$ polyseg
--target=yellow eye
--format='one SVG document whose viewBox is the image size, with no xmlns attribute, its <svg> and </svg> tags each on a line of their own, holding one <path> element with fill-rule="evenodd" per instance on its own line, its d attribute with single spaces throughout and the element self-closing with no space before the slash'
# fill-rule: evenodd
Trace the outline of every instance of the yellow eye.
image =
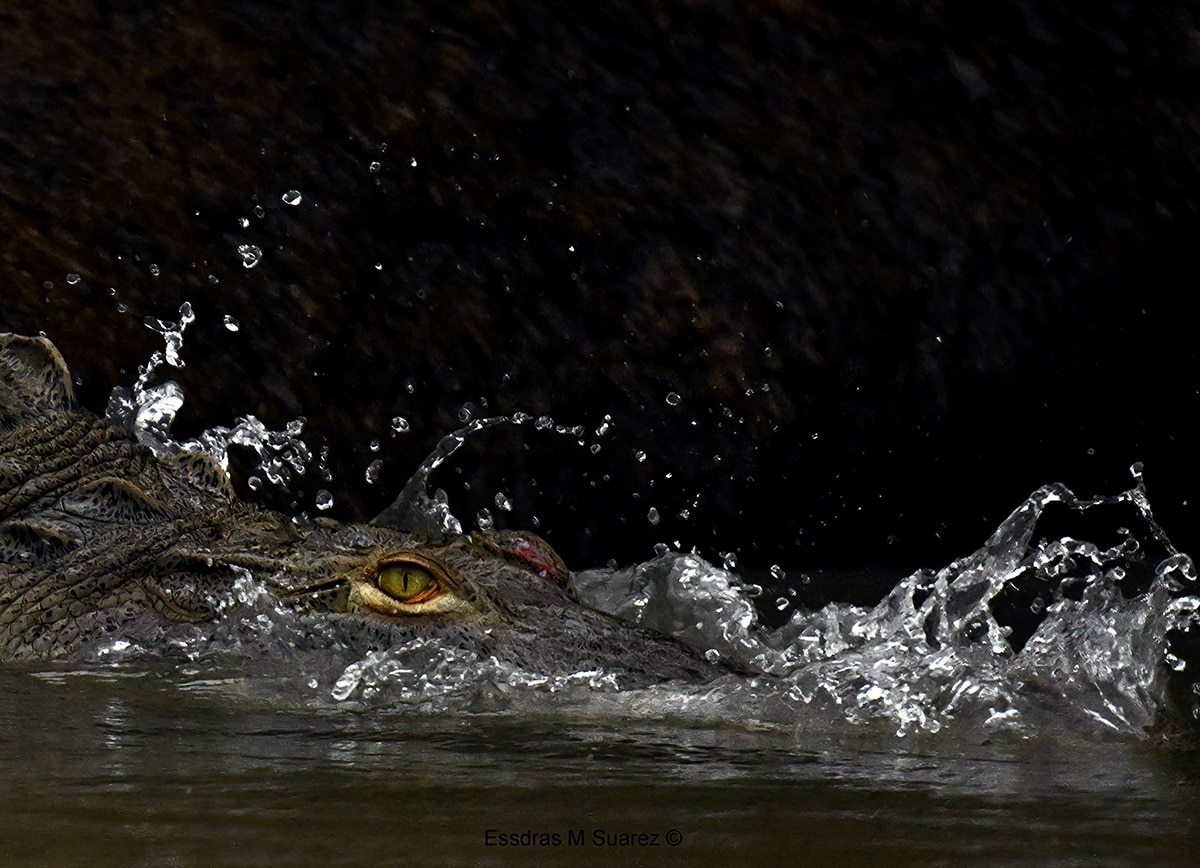
<svg viewBox="0 0 1200 868">
<path fill-rule="evenodd" d="M 437 589 L 437 582 L 428 571 L 409 564 L 398 564 L 381 569 L 377 580 L 379 588 L 393 598 L 402 602 L 413 602 L 430 591 Z"/>
<path fill-rule="evenodd" d="M 407 616 L 458 615 L 479 614 L 471 596 L 464 592 L 462 579 L 450 564 L 433 554 L 415 550 L 393 552 L 369 565 L 360 573 L 349 577 L 341 610 L 351 612 L 369 612 L 392 617 Z"/>
</svg>

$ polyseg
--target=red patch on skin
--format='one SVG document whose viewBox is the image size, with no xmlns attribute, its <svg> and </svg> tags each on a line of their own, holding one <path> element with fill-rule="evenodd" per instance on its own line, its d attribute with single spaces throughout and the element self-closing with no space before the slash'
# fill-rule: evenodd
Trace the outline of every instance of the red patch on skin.
<svg viewBox="0 0 1200 868">
<path fill-rule="evenodd" d="M 567 573 L 565 566 L 547 543 L 535 536 L 530 537 L 516 532 L 493 535 L 487 546 L 519 563 L 521 567 L 544 579 L 566 585 Z"/>
</svg>

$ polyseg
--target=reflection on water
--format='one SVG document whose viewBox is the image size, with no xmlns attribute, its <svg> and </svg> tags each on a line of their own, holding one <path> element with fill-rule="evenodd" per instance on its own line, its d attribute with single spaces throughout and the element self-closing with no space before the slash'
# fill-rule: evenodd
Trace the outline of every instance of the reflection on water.
<svg viewBox="0 0 1200 868">
<path fill-rule="evenodd" d="M 1200 837 L 1200 778 L 1195 750 L 1162 750 L 1123 740 L 1088 740 L 1046 731 L 1034 739 L 954 740 L 945 734 L 903 739 L 865 729 L 833 734 L 727 725 L 637 724 L 533 716 L 473 715 L 415 718 L 382 713 L 296 712 L 213 700 L 181 692 L 166 675 L 0 671 L 0 777 L 0 860 L 7 864 L 482 864 L 589 859 L 638 864 L 787 855 L 821 863 L 856 858 L 903 863 L 966 858 L 997 862 L 1188 864 Z"/>
</svg>

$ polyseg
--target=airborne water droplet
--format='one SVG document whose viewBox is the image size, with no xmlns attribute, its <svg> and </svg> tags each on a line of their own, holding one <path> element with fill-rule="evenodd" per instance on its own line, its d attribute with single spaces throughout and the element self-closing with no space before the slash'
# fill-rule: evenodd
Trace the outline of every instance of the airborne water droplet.
<svg viewBox="0 0 1200 868">
<path fill-rule="evenodd" d="M 404 417 L 399 416 L 391 418 L 391 429 L 397 434 L 406 432 L 410 430 L 410 424 Z"/>
<path fill-rule="evenodd" d="M 671 406 L 678 406 L 681 402 L 681 396 L 672 390 L 666 397 L 666 402 Z"/>
<path fill-rule="evenodd" d="M 494 524 L 490 510 L 486 508 L 481 508 L 477 514 L 476 518 L 477 526 L 482 530 L 489 530 L 493 528 Z"/>
<path fill-rule="evenodd" d="M 369 447 L 370 451 L 374 452 L 378 452 L 381 447 L 380 441 L 378 439 L 374 439 L 370 442 Z"/>
<path fill-rule="evenodd" d="M 786 577 L 786 573 L 784 569 L 778 565 L 772 565 L 770 568 L 770 574 L 772 578 L 778 581 L 783 581 Z"/>
<path fill-rule="evenodd" d="M 381 163 L 377 161 L 372 161 L 369 166 L 369 170 L 373 173 L 377 173 L 381 168 Z"/>
<path fill-rule="evenodd" d="M 247 244 L 243 244 L 238 247 L 237 251 L 241 259 L 243 266 L 248 269 L 253 268 L 259 263 L 262 257 L 262 250 L 255 245 Z"/>
<path fill-rule="evenodd" d="M 223 319 L 225 328 L 231 332 L 237 332 L 241 328 L 239 323 L 232 315 L 225 315 Z"/>
<path fill-rule="evenodd" d="M 281 198 L 284 203 L 290 206 L 298 206 L 302 200 L 300 192 L 294 189 L 292 189 L 285 192 Z"/>
<path fill-rule="evenodd" d="M 76 273 L 67 273 L 66 280 L 68 284 L 73 286 L 79 284 L 81 277 Z"/>
<path fill-rule="evenodd" d="M 317 509 L 324 511 L 332 507 L 334 500 L 333 496 L 328 490 L 320 489 L 316 495 L 315 502 Z"/>
<path fill-rule="evenodd" d="M 502 511 L 512 511 L 512 504 L 507 495 L 502 492 L 497 492 L 494 498 L 495 505 Z"/>
<path fill-rule="evenodd" d="M 368 484 L 375 484 L 379 479 L 382 472 L 383 463 L 381 459 L 376 459 L 370 463 L 365 472 L 365 478 Z"/>
<path fill-rule="evenodd" d="M 653 507 L 651 507 L 648 512 L 647 517 L 648 521 L 653 525 L 658 525 L 660 522 L 660 515 L 657 509 Z"/>
</svg>

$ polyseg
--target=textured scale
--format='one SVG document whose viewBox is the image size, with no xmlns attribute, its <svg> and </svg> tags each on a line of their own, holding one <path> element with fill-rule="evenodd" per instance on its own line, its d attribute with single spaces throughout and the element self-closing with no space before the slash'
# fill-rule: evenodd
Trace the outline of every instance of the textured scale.
<svg viewBox="0 0 1200 868">
<path fill-rule="evenodd" d="M 74 406 L 69 371 L 54 345 L 45 339 L 0 334 L 0 660 L 44 659 L 82 654 L 110 634 L 153 644 L 174 624 L 200 624 L 218 617 L 239 570 L 247 570 L 278 593 L 281 604 L 327 609 L 345 583 L 362 580 L 385 558 L 403 557 L 416 564 L 435 562 L 462 582 L 458 590 L 471 604 L 471 617 L 338 615 L 323 623 L 341 642 L 356 641 L 368 647 L 429 636 L 452 647 L 472 647 L 532 672 L 561 673 L 603 669 L 634 685 L 675 679 L 708 680 L 718 671 L 682 646 L 575 603 L 566 590 L 568 570 L 546 542 L 531 534 L 506 531 L 429 543 L 393 528 L 317 520 L 301 525 L 284 516 L 243 503 L 234 496 L 225 472 L 207 455 L 185 452 L 160 459 L 126 432 Z M 310 641 L 321 647 L 335 639 L 315 634 Z"/>
</svg>

